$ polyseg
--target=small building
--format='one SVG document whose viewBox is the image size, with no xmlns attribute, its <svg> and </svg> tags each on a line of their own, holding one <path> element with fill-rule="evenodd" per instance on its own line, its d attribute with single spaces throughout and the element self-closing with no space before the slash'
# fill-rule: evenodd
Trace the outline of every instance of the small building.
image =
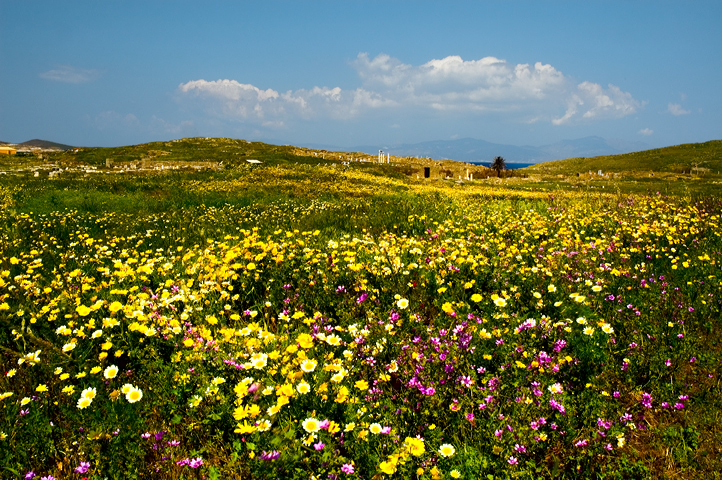
<svg viewBox="0 0 722 480">
<path fill-rule="evenodd" d="M 3 145 L 0 145 L 0 155 L 13 155 L 17 153 L 17 151 L 15 148 Z"/>
</svg>

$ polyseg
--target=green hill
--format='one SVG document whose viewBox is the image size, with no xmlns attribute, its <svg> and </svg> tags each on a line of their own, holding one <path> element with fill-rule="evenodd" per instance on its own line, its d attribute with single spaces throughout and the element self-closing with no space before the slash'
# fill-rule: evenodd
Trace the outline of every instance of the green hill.
<svg viewBox="0 0 722 480">
<path fill-rule="evenodd" d="M 104 148 L 80 148 L 75 151 L 62 152 L 54 154 L 52 159 L 56 161 L 76 163 L 99 166 L 104 166 L 108 158 L 116 164 L 146 160 L 168 162 L 210 162 L 231 165 L 245 162 L 253 159 L 258 160 L 267 165 L 291 162 L 317 162 L 322 160 L 320 156 L 317 158 L 307 152 L 299 152 L 299 148 L 286 145 L 280 146 L 257 142 L 251 142 L 239 139 L 195 137 L 163 142 L 156 142 L 127 146 Z M 330 159 L 332 155 L 328 154 L 325 159 Z"/>
<path fill-rule="evenodd" d="M 722 171 L 722 140 L 714 140 L 702 143 L 686 144 L 656 149 L 624 154 L 586 158 L 574 158 L 537 164 L 523 169 L 531 173 L 562 174 L 568 175 L 590 171 L 617 172 L 650 171 L 654 172 L 683 173 L 697 173 Z"/>
</svg>

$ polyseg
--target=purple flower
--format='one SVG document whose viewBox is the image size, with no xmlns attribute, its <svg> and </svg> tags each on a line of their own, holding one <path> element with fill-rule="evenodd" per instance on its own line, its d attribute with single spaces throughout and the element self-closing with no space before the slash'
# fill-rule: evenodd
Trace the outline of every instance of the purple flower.
<svg viewBox="0 0 722 480">
<path fill-rule="evenodd" d="M 579 448 L 586 447 L 588 444 L 588 440 L 581 440 L 577 442 L 576 441 L 575 446 Z"/>
<path fill-rule="evenodd" d="M 26 474 L 24 478 L 27 480 L 30 480 L 36 476 L 35 472 L 31 470 Z"/>
<path fill-rule="evenodd" d="M 79 466 L 74 469 L 74 472 L 82 474 L 86 473 L 90 467 L 90 463 L 88 462 L 81 462 Z"/>
<path fill-rule="evenodd" d="M 319 442 L 313 445 L 315 450 L 320 451 L 325 447 L 325 444 L 320 441 Z"/>
<path fill-rule="evenodd" d="M 198 458 L 192 459 L 189 462 L 189 466 L 192 468 L 198 468 L 203 465 L 203 459 L 200 457 L 196 457 Z"/>
<path fill-rule="evenodd" d="M 466 414 L 466 419 L 471 422 L 472 421 L 474 420 L 474 416 L 473 412 L 468 412 L 470 413 Z"/>
<path fill-rule="evenodd" d="M 276 451 L 273 451 L 269 452 L 263 451 L 259 457 L 263 460 L 267 460 L 271 461 L 276 459 L 280 457 L 280 452 Z"/>
<path fill-rule="evenodd" d="M 345 464 L 341 467 L 341 471 L 347 474 L 351 474 L 354 473 L 354 466 L 351 464 L 347 464 L 349 463 Z"/>
</svg>

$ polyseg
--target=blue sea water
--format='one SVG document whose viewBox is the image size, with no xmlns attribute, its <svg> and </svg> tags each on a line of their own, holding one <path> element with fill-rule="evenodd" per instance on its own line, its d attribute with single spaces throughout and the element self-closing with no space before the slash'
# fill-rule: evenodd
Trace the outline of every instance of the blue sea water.
<svg viewBox="0 0 722 480">
<path fill-rule="evenodd" d="M 509 169 L 518 169 L 527 167 L 536 164 L 534 163 L 515 163 L 507 162 L 506 164 L 506 168 Z M 475 165 L 479 165 L 487 167 L 491 167 L 492 162 L 467 162 Z"/>
</svg>

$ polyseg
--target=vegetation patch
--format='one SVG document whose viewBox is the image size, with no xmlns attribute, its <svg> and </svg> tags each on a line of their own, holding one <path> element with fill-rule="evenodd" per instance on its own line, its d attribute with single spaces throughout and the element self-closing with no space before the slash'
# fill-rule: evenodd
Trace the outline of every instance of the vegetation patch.
<svg viewBox="0 0 722 480">
<path fill-rule="evenodd" d="M 29 172 L 0 177 L 0 464 L 3 478 L 366 478 L 532 478 L 713 478 L 722 470 L 720 413 L 722 201 L 713 194 L 643 190 L 621 178 L 590 184 L 552 183 L 543 179 L 501 178 L 468 182 L 417 179 L 388 165 L 346 162 L 320 165 L 281 147 L 264 157 L 248 142 L 219 139 L 202 156 L 237 147 L 266 163 L 253 165 L 240 161 L 213 170 L 137 172 L 84 173 L 75 169 L 47 179 Z M 192 139 L 137 148 L 154 152 L 206 147 Z"/>
</svg>

